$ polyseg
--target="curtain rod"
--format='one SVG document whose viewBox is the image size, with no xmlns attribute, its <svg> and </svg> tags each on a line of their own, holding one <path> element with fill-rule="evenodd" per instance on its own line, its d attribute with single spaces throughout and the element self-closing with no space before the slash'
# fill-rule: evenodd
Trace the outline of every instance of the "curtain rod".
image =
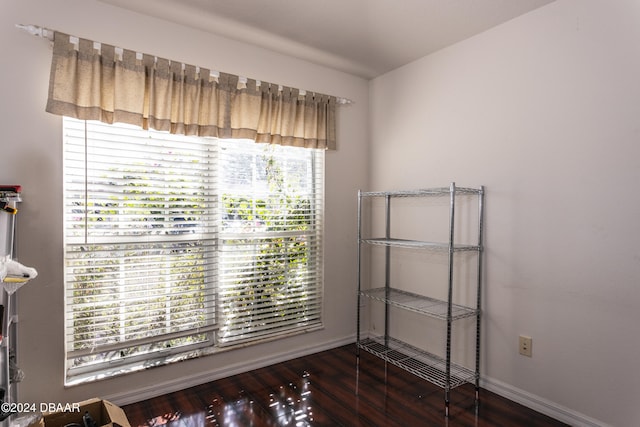
<svg viewBox="0 0 640 427">
<path fill-rule="evenodd" d="M 32 35 L 40 37 L 49 39 L 49 40 L 53 41 L 53 36 L 54 32 L 52 30 L 42 27 L 32 25 L 16 24 L 16 27 L 25 31 Z"/>
<path fill-rule="evenodd" d="M 47 28 L 34 25 L 16 24 L 16 27 L 31 34 L 31 35 L 47 39 L 53 43 L 54 35 L 55 31 Z M 353 104 L 353 101 L 349 99 L 341 97 L 336 97 L 336 103 L 342 105 L 346 105 Z M 298 89 L 300 92 L 302 94 L 306 93 L 306 90 Z M 239 76 L 240 79 L 246 80 L 246 77 Z M 74 38 L 78 39 L 77 37 Z"/>
</svg>

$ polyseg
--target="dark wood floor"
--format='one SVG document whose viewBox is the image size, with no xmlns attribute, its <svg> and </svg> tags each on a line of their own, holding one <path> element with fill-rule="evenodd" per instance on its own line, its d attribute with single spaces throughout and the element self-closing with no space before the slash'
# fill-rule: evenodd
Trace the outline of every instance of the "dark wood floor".
<svg viewBox="0 0 640 427">
<path fill-rule="evenodd" d="M 385 362 L 362 351 L 359 370 L 356 363 L 355 345 L 348 345 L 220 380 L 123 407 L 133 427 L 191 427 L 210 426 L 396 426 L 400 427 L 421 426 L 518 426 L 563 426 L 566 425 L 485 390 L 480 391 L 480 404 L 476 408 L 474 387 L 470 385 L 458 387 L 451 392 L 450 418 L 444 418 L 444 391 L 392 365 L 387 366 L 385 382 Z"/>
</svg>

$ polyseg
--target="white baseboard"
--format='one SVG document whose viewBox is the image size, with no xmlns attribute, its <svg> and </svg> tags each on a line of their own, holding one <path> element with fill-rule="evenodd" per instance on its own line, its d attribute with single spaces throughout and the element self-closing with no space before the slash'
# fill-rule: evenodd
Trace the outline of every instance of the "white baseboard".
<svg viewBox="0 0 640 427">
<path fill-rule="evenodd" d="M 244 361 L 218 369 L 204 372 L 200 372 L 190 376 L 180 378 L 162 383 L 157 383 L 141 389 L 136 389 L 104 396 L 105 399 L 121 406 L 141 401 L 220 379 L 296 358 L 354 343 L 356 339 L 352 336 L 341 338 L 295 351 L 284 351 L 280 353 L 259 359 L 257 359 L 248 364 Z"/>
<path fill-rule="evenodd" d="M 505 398 L 575 427 L 610 427 L 610 426 L 590 417 L 562 406 L 556 403 L 522 390 L 500 381 L 490 378 L 482 377 L 480 383 L 481 387 Z"/>
</svg>

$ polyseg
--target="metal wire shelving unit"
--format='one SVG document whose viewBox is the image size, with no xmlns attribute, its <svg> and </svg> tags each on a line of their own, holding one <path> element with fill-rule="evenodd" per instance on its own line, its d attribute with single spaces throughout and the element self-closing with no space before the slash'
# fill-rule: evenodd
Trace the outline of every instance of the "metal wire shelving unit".
<svg viewBox="0 0 640 427">
<path fill-rule="evenodd" d="M 364 350 L 380 358 L 444 389 L 445 395 L 445 416 L 449 417 L 450 393 L 452 389 L 466 383 L 476 384 L 476 405 L 479 401 L 480 357 L 480 339 L 481 293 L 484 215 L 484 187 L 474 188 L 458 187 L 452 182 L 449 187 L 404 191 L 374 192 L 358 192 L 358 266 L 357 279 L 358 283 L 357 328 L 357 354 L 359 367 L 360 350 Z M 392 236 L 391 223 L 391 200 L 395 198 L 416 197 L 449 196 L 449 207 L 448 242 L 435 242 L 400 239 Z M 425 289 L 424 295 L 390 286 L 391 248 L 406 248 L 418 250 L 428 250 L 448 253 L 448 269 L 447 298 L 443 300 L 428 296 L 429 289 Z M 416 347 L 391 336 L 389 326 L 391 319 L 389 307 L 395 307 L 438 319 L 446 323 L 446 342 L 443 357 Z M 454 262 L 456 252 L 477 252 L 477 260 L 476 303 L 474 307 L 453 303 L 454 285 Z M 451 359 L 453 322 L 467 318 L 475 318 L 476 327 L 475 346 L 475 368 L 472 369 L 453 363 Z M 477 197 L 477 244 L 454 244 L 456 235 L 454 228 L 457 197 L 463 195 Z M 363 260 L 362 252 L 365 245 L 381 245 L 385 247 L 385 287 L 367 288 L 363 282 L 362 266 Z M 366 298 L 382 302 L 385 308 L 384 336 L 363 337 L 361 331 L 361 298 Z M 385 237 L 363 237 L 363 201 L 367 198 L 383 198 L 385 202 Z"/>
</svg>

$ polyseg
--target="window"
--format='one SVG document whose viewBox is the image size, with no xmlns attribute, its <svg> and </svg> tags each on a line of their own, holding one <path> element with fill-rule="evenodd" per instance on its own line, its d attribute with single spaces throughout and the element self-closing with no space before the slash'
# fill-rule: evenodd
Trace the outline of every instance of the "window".
<svg viewBox="0 0 640 427">
<path fill-rule="evenodd" d="M 321 326 L 323 269 L 322 248 L 323 180 L 323 150 L 264 145 L 248 141 L 179 136 L 122 125 L 115 125 L 64 118 L 65 259 L 67 384 L 71 384 L 218 351 L 237 345 L 315 329 Z"/>
</svg>

